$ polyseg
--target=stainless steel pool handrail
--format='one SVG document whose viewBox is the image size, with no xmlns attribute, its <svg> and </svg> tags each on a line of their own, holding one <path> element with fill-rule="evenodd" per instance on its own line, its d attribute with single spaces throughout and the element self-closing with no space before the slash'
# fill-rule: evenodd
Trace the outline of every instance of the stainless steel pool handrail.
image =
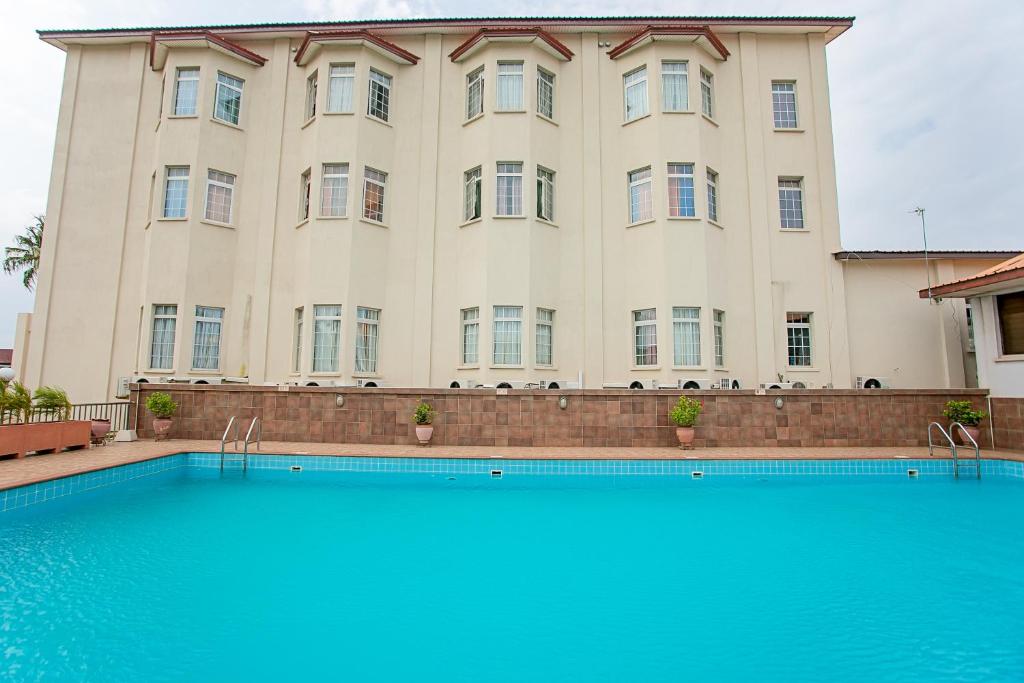
<svg viewBox="0 0 1024 683">
<path fill-rule="evenodd" d="M 262 431 L 260 417 L 254 416 L 246 435 L 243 450 L 243 472 L 247 471 L 248 451 L 250 443 L 256 443 L 256 450 L 259 450 L 261 445 L 261 433 Z M 255 439 L 252 438 L 254 429 L 256 433 Z"/>
<path fill-rule="evenodd" d="M 238 433 L 239 435 L 238 426 L 236 422 L 235 416 L 232 416 L 229 421 L 221 440 L 220 459 L 220 469 L 222 473 L 223 471 L 226 445 L 226 441 L 228 440 L 228 436 L 234 426 L 233 439 L 233 450 L 237 453 Z"/>
<path fill-rule="evenodd" d="M 954 478 L 958 478 L 958 458 L 956 445 L 950 435 L 942 425 L 937 422 L 931 422 L 928 427 L 928 441 L 929 457 L 933 456 L 933 448 L 940 448 L 948 449 L 951 453 L 953 464 L 953 470 Z M 933 428 L 937 428 L 947 442 L 948 446 L 934 444 L 932 437 L 932 432 Z"/>
<path fill-rule="evenodd" d="M 950 434 L 955 435 L 959 429 L 959 431 L 970 443 L 974 449 L 977 479 L 981 479 L 981 462 L 979 445 L 973 437 L 960 422 L 954 422 L 950 427 Z"/>
</svg>

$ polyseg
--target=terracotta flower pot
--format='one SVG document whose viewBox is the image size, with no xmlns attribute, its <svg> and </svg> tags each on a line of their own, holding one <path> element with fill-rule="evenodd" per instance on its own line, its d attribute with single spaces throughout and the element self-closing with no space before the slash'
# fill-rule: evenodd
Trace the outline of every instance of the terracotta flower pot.
<svg viewBox="0 0 1024 683">
<path fill-rule="evenodd" d="M 153 430 L 157 440 L 162 440 L 167 439 L 174 420 L 169 418 L 154 418 L 153 423 Z"/>
<path fill-rule="evenodd" d="M 110 432 L 111 422 L 109 419 L 93 419 L 91 422 L 91 435 L 94 440 L 99 440 L 105 437 Z"/>
<path fill-rule="evenodd" d="M 964 429 L 974 440 L 974 441 L 980 445 L 980 437 L 981 429 L 977 426 L 963 425 Z M 960 430 L 956 430 L 955 436 L 959 444 L 964 446 L 971 445 Z"/>
<path fill-rule="evenodd" d="M 417 438 L 421 446 L 425 446 L 428 445 L 432 437 L 433 431 L 433 426 L 429 424 L 425 425 L 416 425 L 415 429 Z"/>
<path fill-rule="evenodd" d="M 693 447 L 693 443 L 695 436 L 695 431 L 693 427 L 676 427 L 676 435 L 679 442 L 679 447 L 683 449 L 688 449 Z"/>
</svg>

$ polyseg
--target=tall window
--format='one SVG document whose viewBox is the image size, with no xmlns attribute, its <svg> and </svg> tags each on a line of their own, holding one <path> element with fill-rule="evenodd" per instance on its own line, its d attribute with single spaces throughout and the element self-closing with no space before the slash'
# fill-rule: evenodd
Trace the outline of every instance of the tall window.
<svg viewBox="0 0 1024 683">
<path fill-rule="evenodd" d="M 673 361 L 675 366 L 699 366 L 701 362 L 700 333 L 700 309 L 696 307 L 673 307 L 673 327 L 674 349 Z"/>
<path fill-rule="evenodd" d="M 364 174 L 363 199 L 363 217 L 378 222 L 384 222 L 384 205 L 387 174 L 366 166 Z"/>
<path fill-rule="evenodd" d="M 677 112 L 689 110 L 688 99 L 688 63 L 684 61 L 664 61 L 662 65 L 662 82 L 663 110 L 667 112 Z"/>
<path fill-rule="evenodd" d="M 349 166 L 346 162 L 342 164 L 323 164 L 322 169 L 321 194 L 321 215 L 331 217 L 345 216 L 347 211 L 347 195 Z"/>
<path fill-rule="evenodd" d="M 367 114 L 386 123 L 389 119 L 390 97 L 392 82 L 391 77 L 371 68 L 369 79 L 369 93 Z"/>
<path fill-rule="evenodd" d="M 653 215 L 652 177 L 651 169 L 649 167 L 630 172 L 628 176 L 629 182 L 630 206 L 630 224 L 651 219 Z"/>
<path fill-rule="evenodd" d="M 464 173 L 464 220 L 467 221 L 480 218 L 482 214 L 482 190 L 481 167 L 478 167 Z"/>
<path fill-rule="evenodd" d="M 714 118 L 714 94 L 713 75 L 703 68 L 700 70 L 701 84 L 701 95 L 702 113 L 710 118 Z"/>
<path fill-rule="evenodd" d="M 724 311 L 718 310 L 713 310 L 713 321 L 715 366 L 720 368 L 724 366 L 724 335 L 725 315 Z"/>
<path fill-rule="evenodd" d="M 314 71 L 307 79 L 306 88 L 305 113 L 305 120 L 313 118 L 316 113 L 318 78 L 318 72 Z"/>
<path fill-rule="evenodd" d="M 189 174 L 189 167 L 169 167 L 166 170 L 163 214 L 163 218 L 185 218 L 187 214 L 187 205 Z"/>
<path fill-rule="evenodd" d="M 537 74 L 537 112 L 543 116 L 550 119 L 554 119 L 555 81 L 555 76 L 542 68 L 538 67 Z"/>
<path fill-rule="evenodd" d="M 310 199 L 311 177 L 311 170 L 307 169 L 301 176 L 300 181 L 299 220 L 303 221 L 308 219 L 310 214 Z"/>
<path fill-rule="evenodd" d="M 498 365 L 521 365 L 522 308 L 514 306 L 494 306 L 493 339 L 493 364 Z"/>
<path fill-rule="evenodd" d="M 804 229 L 804 224 L 802 186 L 802 180 L 795 178 L 788 179 L 780 178 L 778 182 L 781 227 L 787 229 Z"/>
<path fill-rule="evenodd" d="M 467 86 L 466 105 L 467 107 L 466 118 L 470 119 L 478 115 L 483 113 L 484 79 L 484 67 L 482 66 L 467 74 Z"/>
<path fill-rule="evenodd" d="M 337 373 L 339 368 L 341 320 L 342 309 L 341 305 L 314 305 L 313 353 L 313 372 L 322 372 Z"/>
<path fill-rule="evenodd" d="M 353 102 L 355 68 L 353 64 L 331 64 L 329 73 L 328 96 L 326 111 L 330 113 L 350 113 L 354 111 Z"/>
<path fill-rule="evenodd" d="M 634 344 L 634 365 L 639 366 L 650 366 L 657 365 L 658 360 L 656 328 L 656 309 L 633 310 Z"/>
<path fill-rule="evenodd" d="M 624 75 L 625 120 L 630 121 L 648 114 L 647 77 L 646 66 L 639 68 Z"/>
<path fill-rule="evenodd" d="M 220 353 L 222 324 L 224 309 L 215 307 L 195 306 L 195 325 L 192 360 L 192 368 L 196 370 L 218 370 L 220 366 Z"/>
<path fill-rule="evenodd" d="M 196 68 L 177 68 L 176 73 L 173 112 L 174 116 L 192 116 L 196 114 L 200 70 Z"/>
<path fill-rule="evenodd" d="M 293 372 L 297 373 L 301 372 L 301 366 L 303 342 L 304 314 L 304 307 L 297 307 L 294 312 L 293 349 L 294 353 L 293 358 Z"/>
<path fill-rule="evenodd" d="M 707 185 L 708 219 L 714 221 L 718 221 L 718 181 L 719 177 L 717 173 L 709 168 L 706 169 Z"/>
<path fill-rule="evenodd" d="M 537 217 L 543 219 L 550 221 L 554 221 L 554 172 L 538 166 L 537 169 Z"/>
<path fill-rule="evenodd" d="M 809 367 L 812 363 L 812 333 L 811 329 L 812 313 L 787 313 L 787 333 L 788 365 L 794 367 Z"/>
<path fill-rule="evenodd" d="M 497 180 L 496 184 L 497 198 L 497 216 L 523 216 L 522 199 L 522 163 L 514 162 L 498 162 L 497 167 Z"/>
<path fill-rule="evenodd" d="M 373 373 L 377 371 L 380 310 L 360 307 L 357 310 L 357 321 L 354 371 L 361 373 Z"/>
<path fill-rule="evenodd" d="M 1000 352 L 1002 356 L 1008 356 L 1024 354 L 1024 292 L 996 295 L 996 308 L 999 325 Z"/>
<path fill-rule="evenodd" d="M 522 62 L 499 62 L 497 66 L 497 111 L 520 111 L 524 109 L 523 102 L 523 80 L 524 66 Z"/>
<path fill-rule="evenodd" d="M 775 128 L 797 128 L 797 117 L 795 83 L 791 81 L 772 81 L 773 116 Z"/>
<path fill-rule="evenodd" d="M 156 370 L 169 370 L 173 368 L 173 359 L 175 339 L 177 305 L 153 305 L 153 315 L 151 337 L 150 368 Z"/>
<path fill-rule="evenodd" d="M 553 364 L 553 339 L 554 311 L 549 309 L 537 308 L 536 331 L 536 365 L 541 366 L 549 366 Z"/>
<path fill-rule="evenodd" d="M 479 326 L 479 308 L 475 307 L 461 310 L 461 365 L 474 365 L 478 363 Z"/>
<path fill-rule="evenodd" d="M 693 176 L 694 165 L 689 163 L 677 164 L 669 163 L 668 170 L 669 215 L 673 217 L 691 217 L 695 216 L 694 178 Z"/>
<path fill-rule="evenodd" d="M 242 98 L 243 84 L 242 80 L 218 71 L 215 100 L 214 118 L 235 125 L 239 124 L 240 111 Z"/>
<path fill-rule="evenodd" d="M 210 169 L 208 173 L 205 214 L 205 219 L 227 224 L 231 224 L 232 214 L 233 192 L 236 176 Z"/>
</svg>

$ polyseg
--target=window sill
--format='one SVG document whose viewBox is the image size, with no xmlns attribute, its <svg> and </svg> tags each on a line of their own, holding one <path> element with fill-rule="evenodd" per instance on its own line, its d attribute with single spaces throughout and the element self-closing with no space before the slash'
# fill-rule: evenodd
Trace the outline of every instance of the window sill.
<svg viewBox="0 0 1024 683">
<path fill-rule="evenodd" d="M 683 115 L 694 115 L 697 113 L 693 110 L 663 110 L 662 112 L 663 114 L 676 115 L 678 114 Z"/>
<path fill-rule="evenodd" d="M 304 129 L 311 125 L 316 119 L 315 115 L 311 117 L 304 122 L 300 127 L 300 129 Z"/>
<path fill-rule="evenodd" d="M 526 219 L 526 215 L 496 215 L 492 218 L 499 220 L 505 220 L 509 219 L 518 220 Z"/>
<path fill-rule="evenodd" d="M 772 130 L 779 133 L 804 133 L 806 129 L 800 128 L 779 128 L 777 127 Z"/>
<path fill-rule="evenodd" d="M 149 369 L 144 371 L 144 374 L 150 375 L 165 376 L 172 376 L 176 371 L 173 369 Z"/>
<path fill-rule="evenodd" d="M 525 366 L 521 364 L 517 365 L 507 365 L 493 364 L 488 367 L 491 369 L 495 369 L 499 370 L 504 369 L 525 369 Z"/>
<path fill-rule="evenodd" d="M 702 365 L 693 366 L 681 365 L 673 365 L 671 369 L 674 371 L 676 371 L 706 372 L 709 369 Z"/>
<path fill-rule="evenodd" d="M 197 369 L 193 368 L 188 371 L 188 375 L 210 376 L 214 376 L 221 375 L 222 371 L 218 369 Z"/>
<path fill-rule="evenodd" d="M 545 218 L 537 217 L 536 220 L 539 223 L 547 225 L 556 228 L 560 227 L 552 221 Z"/>
<path fill-rule="evenodd" d="M 782 233 L 792 233 L 796 234 L 805 233 L 809 233 L 810 231 L 808 227 L 800 228 L 784 228 L 780 227 L 778 230 Z"/>
<path fill-rule="evenodd" d="M 465 221 L 458 225 L 460 228 L 475 224 L 482 222 L 482 217 L 477 217 Z"/>
<path fill-rule="evenodd" d="M 198 119 L 198 114 L 184 115 L 175 115 L 171 114 L 166 116 L 167 120 L 180 119 L 178 120 L 185 119 Z"/>
<path fill-rule="evenodd" d="M 651 117 L 651 115 L 649 112 L 645 114 L 625 121 L 620 125 L 626 126 L 631 124 Z"/>
<path fill-rule="evenodd" d="M 461 365 L 457 366 L 456 370 L 480 370 L 480 364 L 474 364 L 472 365 Z"/>
<path fill-rule="evenodd" d="M 322 115 L 329 116 L 350 116 L 354 115 L 354 111 L 325 111 Z"/>
<path fill-rule="evenodd" d="M 226 127 L 232 129 L 245 132 L 244 130 L 240 125 L 219 119 L 215 117 L 211 117 L 211 121 L 218 124 Z"/>
<path fill-rule="evenodd" d="M 472 117 L 463 121 L 462 126 L 466 126 L 471 124 L 483 118 L 484 114 L 485 113 L 481 112 Z"/>
<path fill-rule="evenodd" d="M 998 356 L 993 359 L 994 362 L 1001 363 L 1024 362 L 1024 354 L 1011 354 L 1007 355 L 1002 355 Z"/>
<path fill-rule="evenodd" d="M 631 371 L 654 371 L 661 370 L 661 365 L 639 366 L 635 365 L 631 367 Z"/>
<path fill-rule="evenodd" d="M 315 378 L 338 377 L 342 376 L 340 372 L 322 372 L 315 372 L 309 373 L 308 377 Z"/>
<path fill-rule="evenodd" d="M 654 217 L 649 219 L 647 219 L 631 223 L 629 223 L 624 227 L 631 228 L 653 223 L 657 221 Z"/>
<path fill-rule="evenodd" d="M 184 217 L 160 217 L 155 220 L 158 222 L 184 222 L 188 220 L 188 216 Z"/>
<path fill-rule="evenodd" d="M 524 114 L 528 111 L 524 109 L 519 109 L 515 110 L 509 109 L 504 110 L 500 109 L 495 109 L 493 113 L 498 114 Z"/>
<path fill-rule="evenodd" d="M 534 367 L 535 370 L 550 371 L 558 371 L 558 365 L 548 365 L 536 364 Z"/>
<path fill-rule="evenodd" d="M 391 128 L 395 127 L 389 122 L 369 114 L 365 114 L 364 117 L 384 126 Z"/>
<path fill-rule="evenodd" d="M 668 216 L 666 220 L 675 221 L 699 221 L 702 219 L 698 216 Z"/>
<path fill-rule="evenodd" d="M 817 367 L 803 366 L 787 366 L 787 372 L 809 372 L 818 372 L 820 371 Z"/>
<path fill-rule="evenodd" d="M 707 222 L 711 225 L 723 230 L 725 229 L 725 226 L 723 225 L 717 221 L 709 218 Z"/>
<path fill-rule="evenodd" d="M 321 215 L 317 216 L 317 220 L 347 220 L 349 217 L 346 215 L 331 216 L 329 215 Z"/>
<path fill-rule="evenodd" d="M 291 377 L 300 377 L 302 373 L 298 372 L 291 372 L 286 376 Z"/>
<path fill-rule="evenodd" d="M 557 127 L 560 124 L 552 118 L 538 112 L 535 114 L 538 118 L 551 124 Z"/>
<path fill-rule="evenodd" d="M 363 223 L 364 223 L 378 227 L 385 228 L 389 227 L 386 223 L 363 217 L 358 220 Z"/>
<path fill-rule="evenodd" d="M 294 226 L 296 230 L 297 229 L 300 228 L 309 223 L 309 218 L 305 218 L 299 222 Z"/>
<path fill-rule="evenodd" d="M 714 370 L 716 372 L 730 372 L 729 368 L 723 367 L 715 367 Z"/>
<path fill-rule="evenodd" d="M 380 379 L 381 377 L 380 373 L 376 372 L 353 372 L 352 375 L 353 378 L 368 379 Z"/>
<path fill-rule="evenodd" d="M 717 128 L 718 127 L 720 127 L 720 125 L 714 118 L 710 117 L 707 115 L 702 113 L 701 115 L 704 120 L 705 120 Z"/>
<path fill-rule="evenodd" d="M 235 229 L 235 226 L 233 224 L 216 221 L 209 219 L 202 219 L 198 222 L 205 224 L 228 229 Z"/>
</svg>

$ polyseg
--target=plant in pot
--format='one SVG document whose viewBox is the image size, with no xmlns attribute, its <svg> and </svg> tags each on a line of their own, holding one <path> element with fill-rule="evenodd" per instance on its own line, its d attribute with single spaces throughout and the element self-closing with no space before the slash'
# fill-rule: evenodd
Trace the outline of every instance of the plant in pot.
<svg viewBox="0 0 1024 683">
<path fill-rule="evenodd" d="M 44 386 L 36 389 L 32 397 L 34 411 L 48 412 L 56 420 L 63 421 L 69 419 L 72 406 L 66 392 L 62 388 L 53 386 Z"/>
<path fill-rule="evenodd" d="M 146 407 L 154 416 L 153 425 L 153 429 L 157 439 L 160 440 L 166 438 L 173 424 L 172 417 L 176 413 L 178 406 L 168 393 L 161 392 L 155 392 L 146 399 Z"/>
<path fill-rule="evenodd" d="M 951 400 L 946 403 L 942 414 L 950 421 L 950 427 L 954 423 L 960 423 L 977 444 L 980 437 L 979 423 L 988 416 L 985 411 L 975 410 L 971 402 L 966 400 L 959 401 Z M 953 436 L 963 445 L 968 445 L 959 430 Z"/>
<path fill-rule="evenodd" d="M 681 395 L 676 404 L 669 410 L 669 418 L 676 426 L 676 433 L 680 448 L 686 449 L 692 447 L 695 435 L 694 426 L 703 408 L 703 404 L 697 399 Z"/>
<path fill-rule="evenodd" d="M 429 403 L 421 400 L 416 407 L 412 417 L 415 424 L 416 435 L 420 445 L 424 446 L 428 445 L 432 437 L 433 431 L 432 422 L 435 412 Z"/>
<path fill-rule="evenodd" d="M 30 422 L 33 409 L 31 394 L 25 386 L 17 381 L 11 381 L 4 384 L 2 388 L 2 397 L 0 397 L 0 422 L 25 423 Z"/>
</svg>

